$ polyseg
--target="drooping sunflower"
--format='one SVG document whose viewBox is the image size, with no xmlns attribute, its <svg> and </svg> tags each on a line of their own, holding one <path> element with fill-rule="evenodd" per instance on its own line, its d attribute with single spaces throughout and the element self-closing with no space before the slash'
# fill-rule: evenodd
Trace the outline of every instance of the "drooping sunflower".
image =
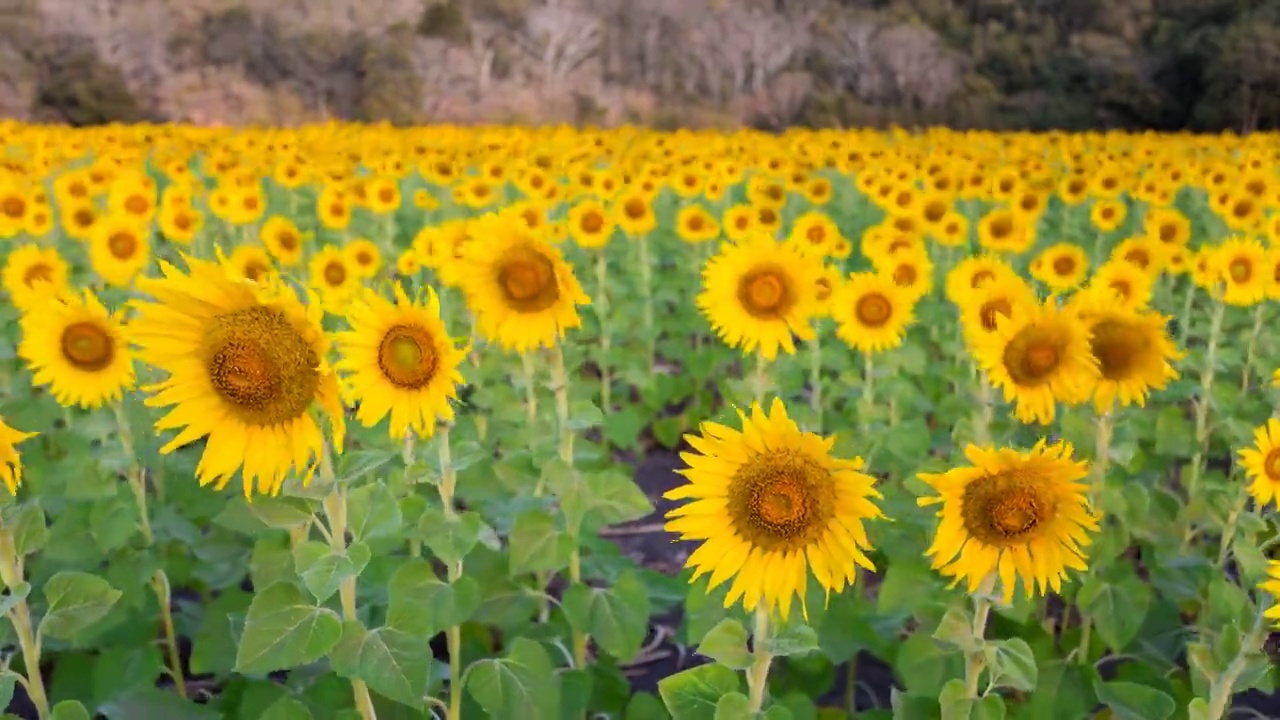
<svg viewBox="0 0 1280 720">
<path fill-rule="evenodd" d="M 240 245 L 233 250 L 228 262 L 236 276 L 256 282 L 275 271 L 271 258 L 267 251 L 258 245 Z"/>
<path fill-rule="evenodd" d="M 971 294 L 985 285 L 1001 277 L 1018 276 L 1009 264 L 998 256 L 985 254 L 965 258 L 955 265 L 947 274 L 944 291 L 947 298 L 954 303 L 961 303 L 967 295 Z"/>
<path fill-rule="evenodd" d="M 832 318 L 837 322 L 837 336 L 853 348 L 863 353 L 874 353 L 898 347 L 902 343 L 906 329 L 914 320 L 915 297 L 894 282 L 892 278 L 881 273 L 854 273 L 832 294 L 830 306 Z"/>
<path fill-rule="evenodd" d="M 3 285 L 15 307 L 25 311 L 48 298 L 62 293 L 67 288 L 68 276 L 68 266 L 54 247 L 42 248 L 33 243 L 16 247 L 8 256 L 2 274 Z"/>
<path fill-rule="evenodd" d="M 1086 570 L 1085 547 L 1092 542 L 1086 531 L 1098 531 L 1098 518 L 1091 512 L 1086 495 L 1087 486 L 1080 482 L 1088 475 L 1088 462 L 1072 460 L 1072 445 L 1062 442 L 1050 446 L 1042 439 L 1027 453 L 969 445 L 964 452 L 970 464 L 939 474 L 921 473 L 917 476 L 937 490 L 938 496 L 918 498 L 920 507 L 941 504 L 939 525 L 927 554 L 933 557 L 932 566 L 957 584 L 966 580 L 968 592 L 975 592 L 988 577 L 998 576 L 1005 604 L 1011 601 L 1019 578 L 1028 599 L 1035 593 L 1059 592 L 1068 570 Z"/>
<path fill-rule="evenodd" d="M 1050 297 L 1044 303 L 1025 308 L 1015 308 L 1007 321 L 998 322 L 995 331 L 983 337 L 974 349 L 976 360 L 996 388 L 1003 388 L 1005 401 L 1016 401 L 1015 415 L 1022 422 L 1048 424 L 1054 420 L 1057 401 L 1072 404 L 1083 402 L 1089 397 L 1099 373 L 1098 364 L 1091 351 L 1088 328 L 1077 314 L 1059 309 L 1055 298 Z"/>
<path fill-rule="evenodd" d="M 1227 304 L 1237 306 L 1251 306 L 1262 302 L 1266 297 L 1268 281 L 1268 267 L 1265 247 L 1255 239 L 1241 236 L 1231 238 L 1223 242 L 1214 252 L 1213 259 L 1217 266 L 1223 286 L 1222 300 Z"/>
<path fill-rule="evenodd" d="M 774 360 L 780 348 L 791 354 L 795 352 L 792 334 L 809 341 L 814 335 L 810 321 L 816 311 L 817 302 L 815 291 L 824 266 L 820 257 L 802 254 L 798 248 L 775 240 L 767 234 L 756 234 L 736 244 L 726 244 L 702 268 L 703 288 L 695 302 L 722 340 L 731 347 L 741 347 L 744 353 L 752 353 L 758 348 L 766 360 Z"/>
<path fill-rule="evenodd" d="M 132 388 L 135 378 L 133 361 L 129 350 L 122 311 L 110 312 L 89 289 L 81 294 L 66 293 L 46 300 L 24 313 L 20 322 L 22 338 L 17 351 L 32 373 L 34 384 L 47 387 L 56 401 L 65 407 L 95 408 L 119 400 L 125 390 Z"/>
<path fill-rule="evenodd" d="M 710 574 L 709 590 L 733 579 L 724 603 L 727 608 L 740 601 L 749 612 L 760 608 L 787 618 L 794 598 L 804 612 L 809 571 L 826 592 L 839 592 L 854 582 L 859 568 L 874 569 L 866 553 L 871 548 L 863 522 L 883 516 L 873 501 L 880 497 L 873 478 L 862 471 L 862 458 L 842 459 L 830 455 L 834 439 L 803 431 L 788 416 L 781 400 L 774 398 L 768 415 L 755 403 L 748 414 L 740 412 L 742 431 L 710 421 L 702 424 L 699 435 L 684 436 L 695 451 L 680 454 L 688 467 L 680 472 L 689 482 L 665 493 L 666 499 L 690 501 L 667 514 L 666 529 L 683 539 L 703 542 L 686 561 L 696 578 Z"/>
<path fill-rule="evenodd" d="M 89 248 L 89 258 L 94 272 L 108 284 L 120 286 L 130 285 L 150 261 L 149 230 L 127 216 L 107 216 L 94 225 Z"/>
<path fill-rule="evenodd" d="M 337 333 L 335 340 L 340 357 L 334 368 L 343 372 L 353 395 L 360 403 L 355 417 L 366 427 L 374 425 L 390 414 L 389 429 L 392 438 L 404 438 L 409 430 L 421 438 L 433 435 L 437 419 L 452 420 L 453 412 L 450 401 L 456 398 L 456 388 L 465 381 L 458 369 L 466 354 L 449 336 L 440 315 L 439 301 L 434 291 L 427 287 L 425 300 L 412 301 L 398 283 L 395 287 L 395 304 L 368 289 L 353 302 L 347 314 L 350 330 Z"/>
<path fill-rule="evenodd" d="M 208 440 L 196 472 L 199 483 L 222 489 L 240 471 L 247 498 L 252 492 L 277 493 L 289 471 L 303 473 L 307 481 L 326 441 L 311 409 L 316 405 L 330 418 L 333 450 L 340 452 L 346 431 L 337 377 L 326 361 L 329 340 L 321 328 L 321 309 L 315 300 L 305 305 L 291 288 L 271 277 L 255 284 L 233 276 L 225 265 L 186 257 L 188 273 L 161 261 L 162 277 L 139 279 L 139 290 L 156 300 L 134 302 L 138 314 L 129 326 L 129 334 L 144 361 L 169 374 L 163 382 L 142 389 L 152 394 L 144 403 L 150 407 L 172 407 L 155 425 L 156 430 L 182 430 L 159 450 L 163 455 L 206 436 Z"/>
<path fill-rule="evenodd" d="M 1180 359 L 1181 354 L 1167 332 L 1169 318 L 1149 310 L 1135 310 L 1116 303 L 1114 293 L 1099 289 L 1078 293 L 1072 297 L 1071 306 L 1089 327 L 1091 352 L 1098 362 L 1099 374 L 1093 393 L 1093 404 L 1098 415 L 1109 412 L 1117 401 L 1123 406 L 1134 404 L 1144 406 L 1149 391 L 1162 389 L 1179 374 L 1169 361 Z"/>
<path fill-rule="evenodd" d="M 1254 432 L 1254 443 L 1252 447 L 1242 449 L 1239 454 L 1242 465 L 1250 481 L 1248 491 L 1260 508 L 1264 507 L 1280 497 L 1280 420 L 1272 418 L 1265 424 L 1256 428 Z"/>
<path fill-rule="evenodd" d="M 39 434 L 21 432 L 7 425 L 3 418 L 0 418 L 0 479 L 12 495 L 16 495 L 17 487 L 22 483 L 22 471 L 21 456 L 16 446 L 20 443 Z"/>
<path fill-rule="evenodd" d="M 467 243 L 464 255 L 454 267 L 457 278 L 464 291 L 481 333 L 505 348 L 522 353 L 541 347 L 553 347 L 567 329 L 579 327 L 582 322 L 576 306 L 591 303 L 569 265 L 556 247 L 521 223 L 505 218 L 496 218 L 482 225 L 484 241 Z"/>
<path fill-rule="evenodd" d="M 984 285 L 967 296 L 959 305 L 961 328 L 968 348 L 978 347 L 984 338 L 996 332 L 1000 323 L 1009 318 L 1017 311 L 1024 311 L 1035 306 L 1039 299 L 1032 287 L 1019 276 L 1012 275 L 1001 277 Z"/>
</svg>

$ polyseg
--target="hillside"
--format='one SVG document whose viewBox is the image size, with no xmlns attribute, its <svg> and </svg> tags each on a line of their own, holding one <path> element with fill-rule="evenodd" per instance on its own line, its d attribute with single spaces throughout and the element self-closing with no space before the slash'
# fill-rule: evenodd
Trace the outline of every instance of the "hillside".
<svg viewBox="0 0 1280 720">
<path fill-rule="evenodd" d="M 217 123 L 296 122 L 330 117 L 398 122 L 511 122 L 644 123 L 659 126 L 749 124 L 762 127 L 941 123 L 959 127 L 1048 128 L 1256 129 L 1280 126 L 1280 4 L 1270 0 L 605 0 L 101 0 L 0 0 L 0 115 L 77 123 L 146 119 Z"/>
</svg>

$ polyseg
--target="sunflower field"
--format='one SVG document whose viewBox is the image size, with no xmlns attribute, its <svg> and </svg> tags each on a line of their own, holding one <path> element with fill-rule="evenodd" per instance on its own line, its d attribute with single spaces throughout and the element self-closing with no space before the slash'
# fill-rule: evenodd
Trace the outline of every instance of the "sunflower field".
<svg viewBox="0 0 1280 720">
<path fill-rule="evenodd" d="M 1280 137 L 1273 135 L 1006 134 L 942 130 L 738 132 L 329 125 L 231 130 L 161 125 L 66 128 L 0 122 L 0 254 L 3 258 L 0 421 L 0 702 L 14 718 L 349 720 L 411 718 L 527 720 L 1188 719 L 1280 717 L 1270 632 L 1280 619 L 1277 496 L 1280 485 L 1280 314 Z"/>
</svg>

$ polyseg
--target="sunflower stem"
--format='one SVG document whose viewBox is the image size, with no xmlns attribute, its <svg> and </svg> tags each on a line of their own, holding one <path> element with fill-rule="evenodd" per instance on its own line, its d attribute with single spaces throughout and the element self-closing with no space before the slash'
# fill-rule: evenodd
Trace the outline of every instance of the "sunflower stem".
<svg viewBox="0 0 1280 720">
<path fill-rule="evenodd" d="M 748 671 L 747 680 L 749 695 L 749 716 L 753 717 L 762 710 L 767 692 L 767 682 L 772 656 L 766 648 L 769 630 L 769 617 L 767 605 L 761 602 L 755 610 L 752 642 L 753 662 Z"/>
<path fill-rule="evenodd" d="M 1241 514 L 1247 509 L 1249 497 L 1245 483 L 1240 483 L 1237 489 L 1237 496 L 1236 503 L 1229 514 L 1221 535 L 1216 565 L 1222 568 L 1228 558 L 1235 540 L 1236 532 Z"/>
<path fill-rule="evenodd" d="M 978 388 L 979 413 L 973 429 L 974 444 L 983 447 L 989 446 L 991 442 L 991 432 L 990 428 L 994 415 L 994 408 L 993 389 L 985 373 L 979 371 L 977 380 Z"/>
<path fill-rule="evenodd" d="M 1191 322 L 1191 314 L 1194 306 L 1194 302 L 1196 294 L 1196 285 L 1193 281 L 1188 281 L 1188 285 L 1184 299 L 1183 307 L 1179 325 L 1179 338 L 1178 343 L 1179 347 L 1185 347 L 1188 339 Z"/>
<path fill-rule="evenodd" d="M 965 676 L 966 698 L 978 699 L 977 689 L 981 675 L 986 666 L 986 657 L 982 647 L 985 643 L 986 628 L 992 604 L 990 597 L 995 585 L 996 576 L 994 573 L 985 577 L 972 597 L 974 604 L 974 612 L 972 628 L 972 635 L 976 649 L 966 655 Z"/>
<path fill-rule="evenodd" d="M 536 422 L 538 409 L 537 387 L 536 389 L 534 359 L 530 353 L 521 353 L 522 373 L 525 388 L 525 403 L 526 419 L 531 426 Z"/>
<path fill-rule="evenodd" d="M 347 492 L 344 486 L 337 482 L 327 440 L 320 461 L 319 472 L 323 483 L 331 487 L 331 491 L 324 499 L 322 504 L 329 526 L 329 538 L 332 551 L 336 554 L 345 556 L 347 552 Z M 339 597 L 344 621 L 350 622 L 358 619 L 356 601 L 356 576 L 343 581 L 339 587 Z M 364 681 L 354 678 L 351 682 L 356 708 L 362 720 L 376 720 L 376 714 L 368 688 Z"/>
<path fill-rule="evenodd" d="M 552 350 L 552 382 L 555 394 L 559 436 L 559 452 L 561 461 L 568 467 L 573 467 L 573 445 L 574 435 L 570 425 L 569 398 L 569 382 L 562 345 L 558 342 Z M 579 538 L 574 530 L 569 564 L 570 584 L 581 584 L 581 549 Z M 588 635 L 574 629 L 572 636 L 572 648 L 575 668 L 586 668 L 586 655 Z"/>
<path fill-rule="evenodd" d="M 1263 598 L 1259 598 L 1253 625 L 1248 636 L 1244 639 L 1236 656 L 1220 676 L 1211 680 L 1207 713 L 1202 717 L 1206 720 L 1220 720 L 1225 717 L 1239 676 L 1245 671 L 1251 658 L 1260 652 L 1268 634 L 1265 625 L 1265 616 L 1267 603 L 1263 602 Z"/>
<path fill-rule="evenodd" d="M 641 283 L 641 291 L 643 298 L 643 325 L 647 346 L 647 355 L 649 372 L 652 376 L 655 369 L 656 357 L 656 341 L 654 301 L 652 290 L 652 267 L 649 253 L 648 234 L 641 234 L 636 240 L 638 252 L 638 261 Z"/>
<path fill-rule="evenodd" d="M 1096 504 L 1098 492 L 1104 487 L 1109 467 L 1110 451 L 1114 427 L 1113 416 L 1111 412 L 1106 412 L 1096 416 L 1095 423 L 1094 481 L 1089 488 L 1089 500 L 1091 505 Z"/>
<path fill-rule="evenodd" d="M 146 478 L 145 471 L 137 461 L 131 425 L 122 401 L 113 404 L 122 449 L 131 462 L 128 472 L 128 481 L 138 507 L 139 517 L 139 526 L 145 545 L 149 548 L 154 544 L 154 538 L 149 519 Z M 150 581 L 151 587 L 156 596 L 161 616 L 161 627 L 169 664 L 168 671 L 175 684 L 175 688 L 181 698 L 187 699 L 187 691 L 171 608 L 171 586 L 163 569 L 156 569 Z"/>
<path fill-rule="evenodd" d="M 607 258 L 603 247 L 596 253 L 595 266 L 597 293 L 591 301 L 597 312 L 600 331 L 600 355 L 599 362 L 601 377 L 601 411 L 609 414 L 611 407 L 611 389 L 612 377 L 609 363 L 611 343 L 609 320 L 609 304 L 607 290 Z"/>
<path fill-rule="evenodd" d="M 402 460 L 405 467 L 404 476 L 405 486 L 409 488 L 413 466 L 415 462 L 416 436 L 412 429 L 408 429 L 404 436 L 401 450 Z M 421 541 L 415 534 L 408 539 L 408 548 L 410 557 L 421 557 Z"/>
<path fill-rule="evenodd" d="M 456 485 L 457 473 L 451 459 L 450 440 L 450 427 L 448 423 L 442 423 L 439 430 L 438 446 L 441 480 L 439 487 L 439 494 L 445 516 L 451 519 L 456 515 L 454 496 Z M 450 678 L 449 702 L 447 720 L 459 720 L 461 716 L 462 685 L 460 679 L 462 675 L 461 662 L 461 626 L 453 625 L 446 629 L 446 637 Z M 449 583 L 453 585 L 461 578 L 463 571 L 463 563 L 460 559 L 448 564 L 447 575 Z"/>
<path fill-rule="evenodd" d="M 1195 429 L 1196 449 L 1191 459 L 1186 487 L 1188 500 L 1193 501 L 1196 496 L 1204 459 L 1210 438 L 1209 415 L 1217 358 L 1217 352 L 1226 305 L 1220 297 L 1215 297 L 1207 343 L 1204 366 L 1201 373 L 1201 388 L 1195 406 Z M 1182 546 L 1184 550 L 1188 548 L 1195 534 L 1194 525 L 1189 518 Z"/>
<path fill-rule="evenodd" d="M 755 402 L 763 406 L 766 394 L 768 390 L 768 362 L 762 352 L 757 351 L 756 356 L 756 362 L 753 377 L 753 393 Z"/>
<path fill-rule="evenodd" d="M 821 334 L 821 325 L 819 325 L 810 344 L 809 382 L 810 388 L 810 406 L 814 416 L 814 432 L 821 432 L 823 427 L 822 361 Z"/>
<path fill-rule="evenodd" d="M 39 637 L 33 631 L 30 609 L 26 600 L 22 599 L 12 606 L 7 615 L 17 636 L 26 672 L 25 685 L 32 703 L 35 707 L 40 720 L 48 718 L 51 712 L 40 668 L 41 650 Z M 18 555 L 11 529 L 0 525 L 0 578 L 12 593 L 23 581 L 23 559 Z"/>
<path fill-rule="evenodd" d="M 1242 393 L 1247 393 L 1250 386 L 1251 372 L 1255 359 L 1256 348 L 1261 332 L 1265 315 L 1266 304 L 1264 300 L 1256 306 L 1254 314 L 1254 321 L 1247 345 L 1246 354 L 1242 371 L 1241 387 Z"/>
</svg>

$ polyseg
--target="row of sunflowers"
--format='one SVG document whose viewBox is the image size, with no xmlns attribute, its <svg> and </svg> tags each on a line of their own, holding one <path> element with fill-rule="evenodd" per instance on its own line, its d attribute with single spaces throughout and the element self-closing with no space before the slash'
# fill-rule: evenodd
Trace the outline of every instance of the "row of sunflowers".
<svg viewBox="0 0 1280 720">
<path fill-rule="evenodd" d="M 10 492 L 0 512 L 3 635 L 16 650 L 0 669 L 0 697 L 16 717 L 457 718 L 1195 718 L 1267 713 L 1275 679 L 1267 645 L 1280 579 L 1273 505 L 1280 482 L 1279 339 L 1269 330 L 1280 293 L 1280 144 L 1276 136 L 807 131 L 781 133 L 333 125 L 230 130 L 165 125 L 71 129 L 0 122 L 0 216 L 6 337 L 0 352 L 0 472 Z"/>
</svg>

